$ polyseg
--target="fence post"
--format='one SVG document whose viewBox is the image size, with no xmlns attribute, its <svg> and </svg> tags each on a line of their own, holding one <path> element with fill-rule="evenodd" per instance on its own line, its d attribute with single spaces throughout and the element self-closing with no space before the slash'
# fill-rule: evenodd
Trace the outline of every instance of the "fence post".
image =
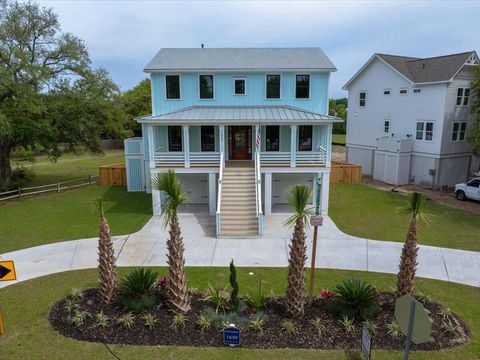
<svg viewBox="0 0 480 360">
<path fill-rule="evenodd" d="M 21 192 L 21 187 L 19 187 L 18 190 L 18 196 L 20 199 L 22 195 Z"/>
<path fill-rule="evenodd" d="M 92 185 L 92 181 L 90 173 L 88 177 L 89 183 L 89 185 Z"/>
<path fill-rule="evenodd" d="M 57 193 L 61 192 L 60 191 L 60 182 L 57 178 Z"/>
</svg>

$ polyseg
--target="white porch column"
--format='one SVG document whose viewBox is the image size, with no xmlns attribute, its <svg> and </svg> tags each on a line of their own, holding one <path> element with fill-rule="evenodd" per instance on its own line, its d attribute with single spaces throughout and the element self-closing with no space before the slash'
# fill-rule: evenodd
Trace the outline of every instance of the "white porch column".
<svg viewBox="0 0 480 360">
<path fill-rule="evenodd" d="M 219 148 L 220 153 L 225 153 L 225 126 L 223 125 L 219 125 Z"/>
<path fill-rule="evenodd" d="M 329 181 L 330 173 L 329 171 L 327 172 L 322 172 L 321 175 L 321 191 L 320 198 L 321 196 L 320 207 L 320 214 L 323 215 L 328 215 L 329 192 Z"/>
<path fill-rule="evenodd" d="M 152 189 L 152 201 L 153 215 L 161 215 L 161 200 L 160 191 L 153 188 Z"/>
<path fill-rule="evenodd" d="M 297 140 L 296 142 L 297 136 L 297 125 L 292 125 L 290 126 L 291 132 L 291 152 L 290 167 L 296 167 L 296 146 Z"/>
<path fill-rule="evenodd" d="M 155 166 L 155 144 L 154 129 L 153 125 L 147 125 L 148 146 L 149 152 L 149 158 L 150 168 L 154 168 Z"/>
<path fill-rule="evenodd" d="M 183 140 L 184 160 L 184 166 L 185 168 L 189 168 L 190 166 L 190 162 L 189 155 L 190 151 L 189 144 L 189 127 L 188 125 L 184 125 L 182 126 L 183 130 Z"/>
<path fill-rule="evenodd" d="M 259 132 L 260 128 L 258 124 L 256 125 L 255 126 L 255 141 L 254 139 L 255 145 L 255 152 L 260 152 L 261 148 L 261 140 L 257 148 L 257 134 L 259 134 Z"/>
<path fill-rule="evenodd" d="M 272 211 L 272 173 L 268 172 L 269 173 L 265 173 L 264 184 L 264 194 L 265 192 L 264 209 L 265 215 L 271 215 Z"/>
<path fill-rule="evenodd" d="M 215 215 L 216 213 L 216 173 L 209 173 L 208 183 L 209 187 L 209 211 L 210 215 Z"/>
<path fill-rule="evenodd" d="M 331 160 L 332 142 L 332 138 L 333 124 L 328 124 L 327 127 L 327 136 L 326 151 L 327 151 L 326 158 L 326 166 L 329 167 L 331 166 Z"/>
<path fill-rule="evenodd" d="M 318 183 L 320 180 L 320 174 L 315 173 L 313 176 L 313 187 L 312 200 L 312 204 L 315 208 L 317 205 L 317 201 L 319 198 L 317 194 L 318 192 Z"/>
</svg>

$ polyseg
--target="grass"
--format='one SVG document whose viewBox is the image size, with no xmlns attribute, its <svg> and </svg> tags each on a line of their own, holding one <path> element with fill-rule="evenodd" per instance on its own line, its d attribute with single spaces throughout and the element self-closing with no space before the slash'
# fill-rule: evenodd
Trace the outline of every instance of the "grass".
<svg viewBox="0 0 480 360">
<path fill-rule="evenodd" d="M 346 143 L 346 135 L 344 134 L 332 134 L 332 143 L 339 145 L 345 145 Z"/>
<path fill-rule="evenodd" d="M 16 284 L 0 290 L 0 297 L 5 320 L 6 336 L 0 336 L 0 359 L 113 359 L 103 344 L 82 342 L 62 337 L 51 328 L 47 320 L 48 312 L 55 301 L 69 294 L 72 287 L 92 287 L 97 285 L 97 274 L 95 269 L 56 274 Z M 186 359 L 325 359 L 333 360 L 348 359 L 364 359 L 358 351 L 325 351 L 298 349 L 259 350 L 234 348 L 153 347 L 110 345 L 111 349 L 122 359 L 145 358 Z M 439 352 L 413 352 L 411 358 L 417 360 L 469 360 L 477 358 L 480 351 L 480 313 L 477 308 L 480 298 L 480 289 L 433 280 L 417 279 L 416 286 L 418 290 L 431 295 L 455 311 L 466 321 L 472 332 L 472 340 L 463 347 Z M 286 268 L 237 268 L 241 293 L 253 292 L 259 278 L 264 281 L 266 294 L 272 290 L 277 294 L 283 294 L 286 286 Z M 316 274 L 316 293 L 322 288 L 331 288 L 339 281 L 353 277 L 358 277 L 370 282 L 383 290 L 390 290 L 395 283 L 395 277 L 391 275 L 348 271 L 328 270 L 318 270 Z M 228 281 L 228 268 L 187 268 L 187 274 L 190 286 L 205 289 L 209 282 L 220 287 Z M 374 350 L 373 358 L 377 360 L 403 360 L 403 352 Z M 121 267 L 119 275 L 125 275 L 126 269 Z M 162 274 L 167 274 L 167 268 L 159 268 Z M 248 275 L 249 271 L 254 271 L 253 277 Z"/>
<path fill-rule="evenodd" d="M 29 197 L 0 204 L 0 254 L 11 251 L 44 244 L 74 239 L 98 236 L 98 227 L 99 215 L 93 203 L 95 199 L 102 198 L 112 233 L 116 235 L 125 234 L 137 231 L 146 223 L 151 216 L 151 195 L 144 193 L 127 192 L 125 187 L 92 185 L 68 191 Z"/>
<path fill-rule="evenodd" d="M 102 165 L 124 163 L 124 150 L 106 150 L 103 156 L 87 153 L 83 153 L 79 155 L 71 154 L 66 154 L 59 158 L 56 163 L 52 162 L 45 156 L 39 156 L 35 158 L 35 162 L 21 161 L 16 160 L 12 161 L 13 167 L 23 167 L 33 170 L 35 176 L 27 186 L 34 186 L 54 183 L 58 180 L 63 181 L 87 177 L 90 175 L 94 176 L 98 176 L 98 167 Z"/>
<path fill-rule="evenodd" d="M 403 242 L 407 233 L 410 216 L 402 213 L 398 209 L 404 207 L 407 196 L 375 189 L 362 185 L 351 185 L 335 184 L 330 187 L 330 201 L 329 214 L 339 228 L 347 234 L 374 239 Z M 420 223 L 419 227 L 418 238 L 420 244 L 476 251 L 480 251 L 480 222 L 479 215 L 429 202 L 424 210 L 432 216 L 432 222 L 428 224 Z"/>
</svg>

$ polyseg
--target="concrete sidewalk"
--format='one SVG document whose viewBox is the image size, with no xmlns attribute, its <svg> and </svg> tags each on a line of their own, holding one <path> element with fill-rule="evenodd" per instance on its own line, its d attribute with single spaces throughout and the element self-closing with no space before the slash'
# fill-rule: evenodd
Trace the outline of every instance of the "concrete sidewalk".
<svg viewBox="0 0 480 360">
<path fill-rule="evenodd" d="M 261 238 L 229 239 L 217 239 L 214 235 L 215 228 L 214 219 L 206 214 L 179 214 L 185 245 L 186 266 L 227 266 L 232 258 L 236 265 L 244 267 L 286 267 L 288 263 L 288 246 L 292 230 L 282 225 L 288 214 L 274 214 L 265 218 L 265 235 Z M 330 218 L 325 217 L 324 226 L 319 229 L 316 267 L 323 268 L 357 270 L 386 273 L 397 273 L 402 243 L 371 240 L 346 235 L 339 230 Z M 54 273 L 80 269 L 93 268 L 97 266 L 97 238 L 91 238 L 50 244 L 7 253 L 0 255 L 0 260 L 15 260 L 18 282 Z M 427 246 L 420 246 L 417 275 L 421 277 L 436 279 L 480 287 L 480 252 L 465 251 Z M 166 266 L 166 247 L 167 231 L 162 228 L 162 219 L 154 216 L 139 232 L 126 236 L 114 236 L 114 244 L 118 257 L 118 266 Z M 311 251 L 312 235 L 308 234 L 308 255 Z M 16 282 L 0 282 L 1 288 Z"/>
</svg>

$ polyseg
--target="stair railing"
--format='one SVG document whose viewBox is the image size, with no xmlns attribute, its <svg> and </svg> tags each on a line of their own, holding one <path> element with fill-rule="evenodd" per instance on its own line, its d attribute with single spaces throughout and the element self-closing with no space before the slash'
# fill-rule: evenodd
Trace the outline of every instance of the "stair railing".
<svg viewBox="0 0 480 360">
<path fill-rule="evenodd" d="M 216 236 L 220 235 L 221 229 L 221 210 L 222 190 L 223 174 L 225 165 L 224 152 L 222 151 L 220 155 L 219 175 L 218 182 L 217 204 L 216 217 Z"/>
<path fill-rule="evenodd" d="M 258 220 L 258 231 L 259 235 L 263 235 L 263 213 L 262 204 L 261 181 L 261 166 L 260 153 L 258 150 L 255 154 L 255 190 L 256 196 L 256 213 Z"/>
</svg>

